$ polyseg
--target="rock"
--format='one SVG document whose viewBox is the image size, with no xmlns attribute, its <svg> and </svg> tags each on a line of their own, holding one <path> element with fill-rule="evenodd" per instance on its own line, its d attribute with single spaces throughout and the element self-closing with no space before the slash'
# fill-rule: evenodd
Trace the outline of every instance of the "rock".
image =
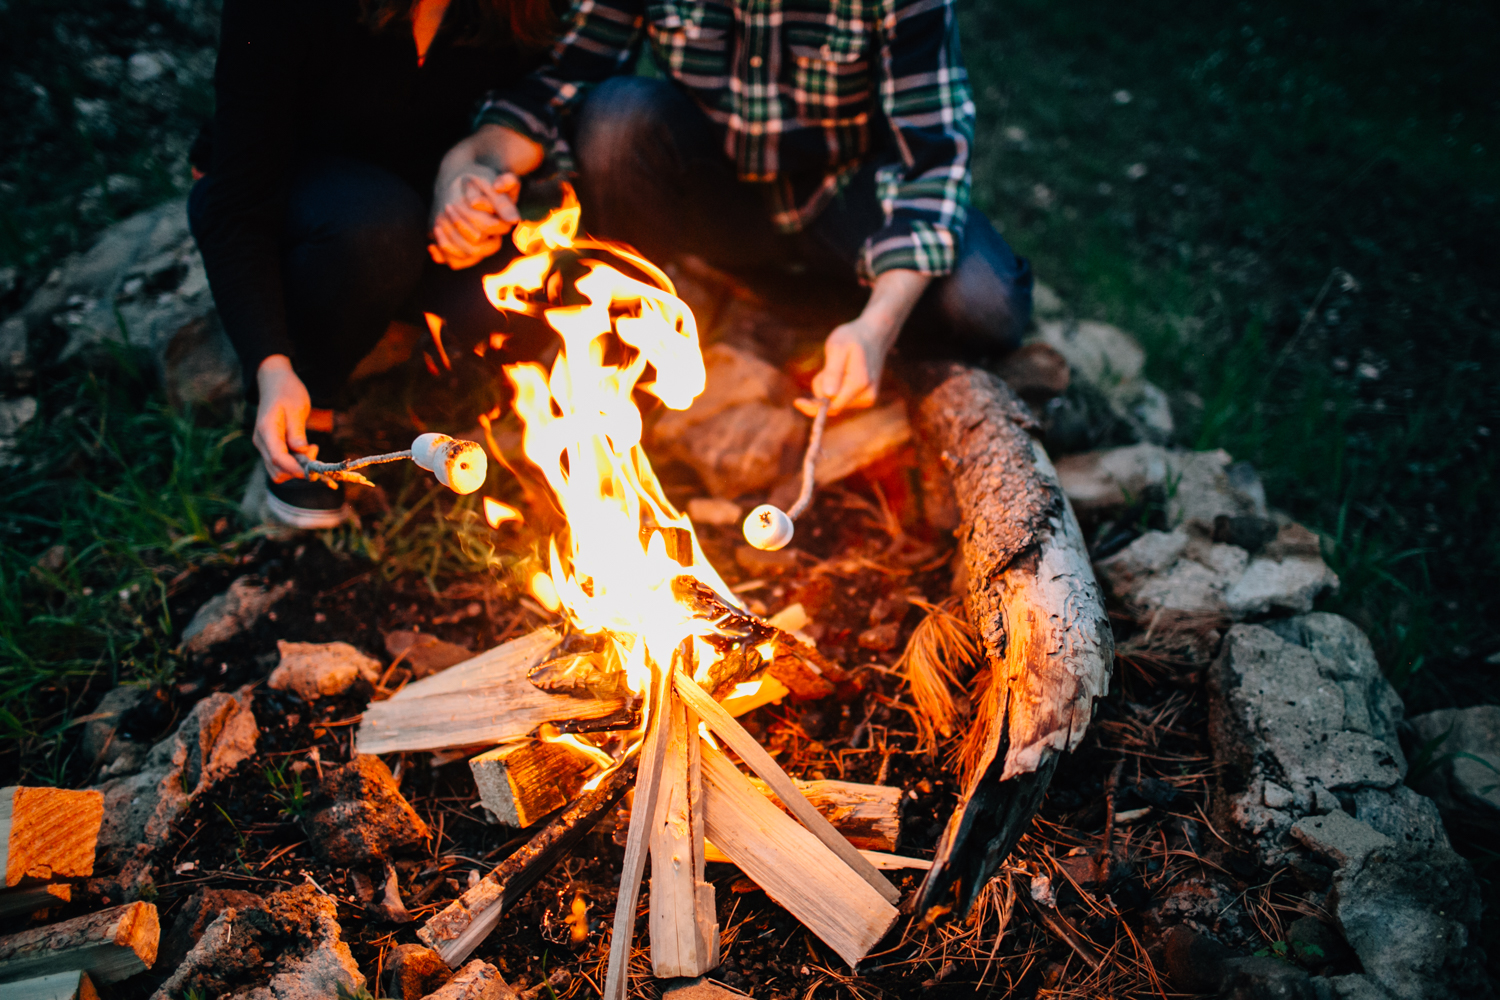
<svg viewBox="0 0 1500 1000">
<path fill-rule="evenodd" d="M 347 945 L 342 942 L 335 901 L 309 884 L 267 896 L 263 905 L 228 906 L 206 928 L 183 962 L 152 996 L 152 1000 L 186 1000 L 190 995 L 241 1000 L 328 1000 L 341 990 L 354 992 L 366 984 Z"/>
<path fill-rule="evenodd" d="M 725 527 L 739 524 L 744 514 L 743 507 L 731 501 L 719 498 L 694 497 L 688 501 L 687 512 L 690 519 L 696 524 Z"/>
<path fill-rule="evenodd" d="M 104 794 L 104 818 L 97 843 L 108 864 L 122 864 L 135 853 L 138 843 L 153 849 L 163 844 L 187 806 L 253 755 L 259 735 L 248 694 L 237 697 L 224 693 L 213 693 L 196 704 L 173 735 L 153 746 L 138 773 L 114 778 L 97 787 Z"/>
<path fill-rule="evenodd" d="M 1146 354 L 1133 338 L 1118 328 L 1101 322 L 1052 319 L 1038 322 L 1038 339 L 1064 357 L 1076 376 L 1104 396 L 1115 415 L 1130 426 L 1138 438 L 1157 443 L 1169 442 L 1175 429 L 1167 396 L 1142 376 Z"/>
<path fill-rule="evenodd" d="M 1396 1000 L 1393 996 L 1373 978 L 1361 973 L 1328 978 L 1326 982 L 1334 1000 Z"/>
<path fill-rule="evenodd" d="M 334 697 L 345 693 L 362 679 L 372 687 L 379 682 L 381 667 L 380 662 L 362 653 L 350 644 L 342 642 L 322 643 L 306 643 L 277 640 L 280 661 L 267 682 L 271 689 L 292 691 L 305 701 L 311 702 L 323 697 Z"/>
<path fill-rule="evenodd" d="M 319 851 L 335 864 L 350 864 L 388 857 L 391 851 L 417 843 L 429 837 L 429 829 L 404 798 L 385 763 L 375 756 L 361 755 L 349 763 L 326 772 L 319 794 L 333 801 L 310 815 L 305 822 L 309 837 Z"/>
<path fill-rule="evenodd" d="M 1222 1000 L 1324 1000 L 1307 972 L 1288 962 L 1277 958 L 1267 956 L 1237 958 L 1226 961 L 1226 976 L 1221 980 L 1216 995 Z"/>
<path fill-rule="evenodd" d="M 35 397 L 25 396 L 17 399 L 0 400 L 0 465 L 10 464 L 14 462 L 20 431 L 35 418 L 39 409 L 39 404 Z"/>
<path fill-rule="evenodd" d="M 1140 501 L 1149 491 L 1163 489 L 1171 473 L 1173 453 L 1155 444 L 1143 443 L 1123 447 L 1063 456 L 1054 461 L 1060 484 L 1079 516 L 1099 513 Z"/>
<path fill-rule="evenodd" d="M 1339 867 L 1359 867 L 1367 855 L 1376 850 L 1392 846 L 1393 842 L 1387 837 L 1339 809 L 1323 815 L 1303 817 L 1291 826 L 1290 834 L 1310 849 L 1331 859 Z"/>
<path fill-rule="evenodd" d="M 104 351 L 107 344 L 118 344 L 123 333 L 126 343 L 149 353 L 173 403 L 227 411 L 242 395 L 240 368 L 219 323 L 201 258 L 187 226 L 185 199 L 175 199 L 127 219 L 106 230 L 86 254 L 71 258 L 35 293 L 18 315 L 29 333 L 57 327 L 67 336 L 58 360 Z M 136 53 L 131 60 L 131 69 L 161 65 L 162 53 Z"/>
<path fill-rule="evenodd" d="M 151 700 L 151 695 L 146 688 L 130 685 L 122 685 L 107 692 L 95 707 L 81 737 L 80 749 L 85 758 L 96 765 L 107 767 L 123 757 L 136 756 L 135 768 L 143 762 L 143 756 L 149 749 L 131 741 L 118 737 L 118 731 L 126 714 Z"/>
<path fill-rule="evenodd" d="M 746 351 L 716 343 L 703 352 L 707 376 L 706 388 L 686 411 L 666 410 L 651 428 L 649 439 L 653 451 L 691 466 L 714 495 L 731 498 L 766 488 L 797 468 L 810 423 L 789 407 L 797 387 L 775 367 Z"/>
<path fill-rule="evenodd" d="M 386 633 L 384 639 L 387 652 L 393 657 L 401 658 L 401 664 L 411 670 L 415 679 L 420 679 L 472 658 L 474 654 L 466 648 L 457 644 L 444 641 L 433 635 L 410 630 L 400 630 Z"/>
<path fill-rule="evenodd" d="M 1315 614 L 1276 623 L 1276 628 L 1239 624 L 1228 631 L 1219 656 L 1210 669 L 1210 734 L 1216 759 L 1224 769 L 1218 804 L 1268 863 L 1285 853 L 1281 838 L 1300 818 L 1338 808 L 1336 793 L 1379 792 L 1395 804 L 1406 765 L 1394 732 L 1402 711 L 1399 699 L 1379 672 L 1368 642 L 1353 624 L 1333 615 Z"/>
<path fill-rule="evenodd" d="M 1039 320 L 1056 318 L 1066 313 L 1066 307 L 1063 301 L 1053 288 L 1037 280 L 1033 285 L 1032 295 L 1033 309 L 1033 315 Z"/>
<path fill-rule="evenodd" d="M 1444 709 L 1414 717 L 1408 721 L 1424 756 L 1430 763 L 1416 779 L 1416 787 L 1422 794 L 1431 796 L 1443 813 L 1461 821 L 1495 829 L 1500 820 L 1500 706 L 1486 705 L 1462 709 Z"/>
<path fill-rule="evenodd" d="M 154 968 L 160 971 L 174 970 L 180 966 L 194 946 L 200 941 L 207 926 L 227 908 L 232 907 L 242 911 L 249 908 L 265 908 L 266 902 L 261 896 L 245 891 L 230 889 L 200 889 L 189 897 L 178 911 L 166 935 L 162 938 Z"/>
<path fill-rule="evenodd" d="M 1268 557 L 1258 557 L 1250 561 L 1242 574 L 1223 594 L 1232 618 L 1243 619 L 1276 610 L 1297 614 L 1311 611 L 1315 598 L 1326 592 L 1337 592 L 1339 581 L 1337 575 L 1317 556 L 1292 556 L 1279 561 Z"/>
<path fill-rule="evenodd" d="M 292 580 L 271 587 L 254 576 L 244 576 L 234 580 L 226 592 L 211 599 L 198 609 L 182 633 L 183 650 L 192 656 L 202 654 L 218 643 L 226 641 L 252 628 L 263 614 L 294 588 Z"/>
<path fill-rule="evenodd" d="M 1166 501 L 1168 525 L 1172 527 L 1185 526 L 1221 541 L 1239 543 L 1237 539 L 1219 536 L 1219 519 L 1268 518 L 1264 490 L 1252 466 L 1247 463 L 1236 463 L 1222 450 L 1197 452 L 1169 450 L 1152 443 L 1140 444 L 1064 456 L 1056 461 L 1060 483 L 1078 513 L 1100 515 L 1156 495 Z M 1315 546 L 1309 554 L 1300 549 L 1295 554 L 1319 555 Z M 1278 552 L 1273 554 L 1277 559 L 1292 552 Z"/>
<path fill-rule="evenodd" d="M 1405 785 L 1399 785 L 1389 791 L 1377 789 L 1358 789 L 1351 795 L 1355 805 L 1354 817 L 1400 846 L 1419 851 L 1450 848 L 1451 843 L 1438 808 L 1434 802 Z"/>
<path fill-rule="evenodd" d="M 1251 466 L 1246 463 L 1235 463 L 1227 452 L 1221 450 L 1175 453 L 1169 473 L 1175 480 L 1175 486 L 1167 500 L 1167 520 L 1170 525 L 1187 525 L 1211 534 L 1217 517 L 1258 516 L 1268 516 L 1263 487 Z"/>
<path fill-rule="evenodd" d="M 505 981 L 496 967 L 486 962 L 476 959 L 463 966 L 445 985 L 429 995 L 434 1000 L 518 1000 L 518 995 Z"/>
<path fill-rule="evenodd" d="M 1473 944 L 1483 909 L 1479 889 L 1468 862 L 1449 849 L 1426 852 L 1373 851 L 1358 868 L 1341 868 L 1334 878 L 1335 912 L 1346 939 L 1356 952 L 1365 973 L 1398 998 L 1422 1000 L 1468 996 L 1494 996 L 1483 970 L 1482 952 Z"/>
<path fill-rule="evenodd" d="M 402 944 L 392 949 L 385 958 L 386 984 L 384 996 L 397 1000 L 419 1000 L 438 990 L 453 973 L 435 950 L 417 944 Z"/>
<path fill-rule="evenodd" d="M 1034 342 L 1024 345 L 1003 359 L 995 373 L 1029 403 L 1034 406 L 1066 391 L 1070 382 L 1070 369 L 1066 358 L 1055 349 L 1045 343 Z"/>
<path fill-rule="evenodd" d="M 0 323 L 0 383 L 22 389 L 29 387 L 35 374 L 31 361 L 28 330 L 25 319 L 17 314 Z"/>
</svg>

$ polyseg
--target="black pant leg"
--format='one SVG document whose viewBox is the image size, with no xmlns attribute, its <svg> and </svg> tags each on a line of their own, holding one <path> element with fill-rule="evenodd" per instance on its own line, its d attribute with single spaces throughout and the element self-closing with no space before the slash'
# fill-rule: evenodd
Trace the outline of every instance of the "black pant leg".
<svg viewBox="0 0 1500 1000">
<path fill-rule="evenodd" d="M 294 367 L 308 388 L 315 407 L 333 407 L 357 363 L 374 347 L 394 316 L 416 287 L 426 257 L 426 207 L 421 197 L 404 181 L 382 168 L 348 158 L 322 157 L 307 162 L 294 174 L 288 199 L 282 256 L 288 325 L 296 351 Z"/>
</svg>

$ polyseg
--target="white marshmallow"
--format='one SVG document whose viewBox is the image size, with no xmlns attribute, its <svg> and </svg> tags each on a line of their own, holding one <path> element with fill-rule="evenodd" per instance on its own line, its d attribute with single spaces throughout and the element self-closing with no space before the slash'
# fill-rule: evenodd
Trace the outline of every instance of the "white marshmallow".
<svg viewBox="0 0 1500 1000">
<path fill-rule="evenodd" d="M 786 546 L 792 539 L 794 532 L 793 520 L 784 512 L 771 504 L 763 504 L 752 510 L 745 520 L 743 526 L 743 532 L 746 539 L 753 547 L 763 550 L 778 550 Z"/>
<path fill-rule="evenodd" d="M 483 485 L 487 472 L 487 458 L 481 446 L 474 442 L 461 440 L 437 433 L 424 433 L 414 440 L 411 448 L 413 460 L 418 466 L 433 473 L 440 483 L 459 494 L 468 494 L 476 491 Z"/>
</svg>

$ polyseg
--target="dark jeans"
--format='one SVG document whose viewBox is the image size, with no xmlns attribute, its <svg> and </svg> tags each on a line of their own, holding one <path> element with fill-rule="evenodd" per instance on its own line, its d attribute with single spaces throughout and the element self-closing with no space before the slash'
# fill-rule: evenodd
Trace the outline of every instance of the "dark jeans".
<svg viewBox="0 0 1500 1000">
<path fill-rule="evenodd" d="M 690 253 L 725 271 L 760 276 L 793 270 L 852 287 L 858 281 L 856 267 L 863 242 L 885 223 L 875 189 L 875 169 L 896 157 L 873 157 L 804 232 L 782 235 L 772 225 L 764 186 L 739 182 L 705 115 L 669 81 L 642 77 L 615 77 L 595 88 L 579 112 L 573 136 L 586 229 L 593 235 L 626 241 L 657 261 Z M 1003 355 L 1016 347 L 1031 313 L 1032 276 L 1028 262 L 1016 255 L 982 214 L 971 209 L 955 271 L 929 286 L 897 344 L 906 355 L 974 358 Z"/>
<path fill-rule="evenodd" d="M 320 157 L 307 161 L 294 173 L 289 189 L 280 248 L 286 316 L 295 354 L 293 366 L 306 385 L 315 407 L 334 407 L 355 366 L 375 346 L 393 319 L 400 318 L 426 329 L 421 313 L 429 311 L 445 318 L 445 349 L 456 358 L 492 331 L 514 333 L 513 326 L 484 299 L 481 278 L 502 268 L 515 251 L 509 247 L 479 265 L 457 272 L 431 262 L 428 253 L 427 200 L 389 170 L 343 157 Z M 535 331 L 524 337 L 511 337 L 504 354 L 516 357 L 536 356 Z M 206 179 L 195 186 L 188 202 L 190 223 L 197 224 Z M 246 381 L 254 389 L 254 372 L 246 372 Z"/>
</svg>

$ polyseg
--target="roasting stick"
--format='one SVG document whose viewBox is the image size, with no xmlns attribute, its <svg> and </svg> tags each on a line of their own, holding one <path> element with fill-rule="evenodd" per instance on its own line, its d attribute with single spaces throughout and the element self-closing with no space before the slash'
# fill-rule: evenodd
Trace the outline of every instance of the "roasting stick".
<svg viewBox="0 0 1500 1000">
<path fill-rule="evenodd" d="M 792 781 L 753 737 L 745 730 L 701 687 L 685 674 L 675 674 L 675 689 L 688 707 L 697 713 L 707 724 L 769 787 L 795 817 L 816 837 L 891 904 L 900 901 L 900 892 L 842 835 L 810 804 Z"/>
<path fill-rule="evenodd" d="M 789 511 L 784 512 L 770 504 L 762 504 L 750 512 L 743 525 L 743 533 L 749 543 L 756 548 L 764 550 L 779 550 L 789 543 L 794 533 L 794 521 L 810 506 L 815 485 L 815 470 L 831 400 L 825 397 L 818 397 L 818 405 L 802 467 L 802 486 L 798 497 Z"/>
<path fill-rule="evenodd" d="M 459 494 L 469 494 L 483 486 L 487 470 L 487 459 L 482 448 L 476 443 L 434 433 L 426 433 L 416 437 L 410 449 L 330 463 L 316 461 L 299 454 L 295 456 L 310 480 L 326 482 L 331 488 L 339 481 L 373 485 L 355 470 L 372 465 L 411 459 L 420 467 L 433 473 L 440 483 Z"/>
</svg>

